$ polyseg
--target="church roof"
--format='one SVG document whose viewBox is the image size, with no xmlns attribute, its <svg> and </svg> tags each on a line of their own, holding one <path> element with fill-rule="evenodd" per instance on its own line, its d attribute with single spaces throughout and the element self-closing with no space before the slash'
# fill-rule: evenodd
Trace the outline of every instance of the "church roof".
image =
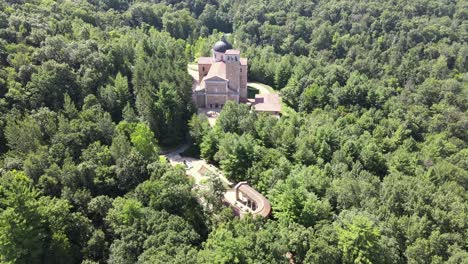
<svg viewBox="0 0 468 264">
<path fill-rule="evenodd" d="M 214 60 L 213 59 L 212 57 L 200 57 L 198 60 L 198 64 L 212 64 Z"/>
<path fill-rule="evenodd" d="M 226 65 L 224 62 L 220 61 L 219 62 L 215 62 L 211 67 L 206 77 L 204 78 L 205 80 L 215 76 L 220 77 L 224 79 L 226 79 Z"/>
<path fill-rule="evenodd" d="M 281 112 L 281 103 L 278 94 L 257 94 L 255 95 L 255 99 L 254 106 L 256 111 L 275 112 Z"/>
<path fill-rule="evenodd" d="M 221 39 L 214 44 L 213 49 L 216 52 L 222 52 L 222 53 L 226 52 L 226 50 L 232 49 L 232 45 L 226 40 L 224 36 Z"/>
</svg>

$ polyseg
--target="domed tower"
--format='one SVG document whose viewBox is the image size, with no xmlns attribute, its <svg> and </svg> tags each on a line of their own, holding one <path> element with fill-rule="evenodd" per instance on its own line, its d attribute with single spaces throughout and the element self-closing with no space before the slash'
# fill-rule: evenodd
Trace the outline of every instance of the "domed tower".
<svg viewBox="0 0 468 264">
<path fill-rule="evenodd" d="M 232 49 L 232 45 L 226 40 L 224 34 L 221 39 L 214 44 L 213 49 L 213 57 L 216 62 L 220 61 L 224 61 L 224 55 L 227 50 Z"/>
</svg>

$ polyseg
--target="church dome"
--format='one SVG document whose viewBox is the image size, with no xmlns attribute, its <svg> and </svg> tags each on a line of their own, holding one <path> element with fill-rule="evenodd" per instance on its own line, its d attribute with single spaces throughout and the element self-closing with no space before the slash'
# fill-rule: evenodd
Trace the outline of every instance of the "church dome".
<svg viewBox="0 0 468 264">
<path fill-rule="evenodd" d="M 216 52 L 220 52 L 224 53 L 227 50 L 232 49 L 232 45 L 224 38 L 224 35 L 221 39 L 214 44 L 213 49 Z"/>
</svg>

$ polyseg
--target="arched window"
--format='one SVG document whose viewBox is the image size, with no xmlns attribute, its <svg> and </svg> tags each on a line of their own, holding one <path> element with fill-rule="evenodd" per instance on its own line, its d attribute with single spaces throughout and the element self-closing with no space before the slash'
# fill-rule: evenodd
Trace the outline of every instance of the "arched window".
<svg viewBox="0 0 468 264">
<path fill-rule="evenodd" d="M 202 67 L 202 71 L 205 71 L 205 67 Z"/>
</svg>

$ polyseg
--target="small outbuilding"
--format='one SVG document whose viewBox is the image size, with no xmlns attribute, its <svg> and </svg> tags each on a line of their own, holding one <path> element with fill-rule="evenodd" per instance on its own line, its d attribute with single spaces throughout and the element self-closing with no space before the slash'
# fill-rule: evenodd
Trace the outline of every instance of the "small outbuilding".
<svg viewBox="0 0 468 264">
<path fill-rule="evenodd" d="M 240 182 L 235 185 L 233 190 L 234 198 L 229 202 L 234 208 L 239 216 L 242 217 L 244 215 L 249 213 L 255 216 L 269 217 L 271 213 L 271 205 L 269 201 L 265 197 L 250 186 L 245 182 Z"/>
<path fill-rule="evenodd" d="M 253 108 L 258 112 L 262 112 L 271 114 L 279 116 L 281 112 L 281 103 L 280 98 L 278 94 L 256 94 L 255 96 L 255 100 L 252 104 Z"/>
</svg>

